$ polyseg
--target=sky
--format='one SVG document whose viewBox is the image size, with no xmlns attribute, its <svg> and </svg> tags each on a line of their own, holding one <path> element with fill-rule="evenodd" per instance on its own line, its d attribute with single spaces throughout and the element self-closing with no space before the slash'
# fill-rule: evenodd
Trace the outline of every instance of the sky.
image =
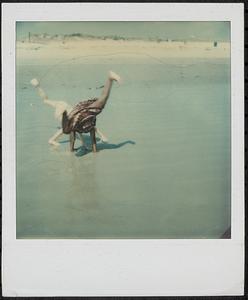
<svg viewBox="0 0 248 300">
<path fill-rule="evenodd" d="M 88 34 L 96 36 L 102 36 L 117 35 L 126 38 L 132 38 L 147 39 L 152 38 L 184 40 L 203 40 L 230 41 L 230 22 L 215 22 L 211 21 L 207 22 L 200 22 L 196 21 L 192 22 L 137 22 L 94 22 L 83 21 L 81 22 L 28 22 L 16 22 L 16 29 L 17 39 L 28 37 L 28 32 L 39 34 L 45 33 L 53 35 L 56 34 L 70 34 L 75 33 Z"/>
</svg>

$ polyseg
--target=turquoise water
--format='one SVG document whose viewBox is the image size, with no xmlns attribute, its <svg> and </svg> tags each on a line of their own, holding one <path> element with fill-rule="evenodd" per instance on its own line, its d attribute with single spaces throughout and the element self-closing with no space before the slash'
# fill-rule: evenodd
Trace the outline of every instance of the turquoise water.
<svg viewBox="0 0 248 300">
<path fill-rule="evenodd" d="M 98 153 L 84 153 L 81 149 L 76 153 L 69 153 L 68 135 L 61 138 L 61 145 L 57 150 L 50 146 L 47 141 L 56 131 L 60 123 L 54 119 L 52 109 L 44 105 L 29 82 L 34 77 L 41 78 L 50 66 L 17 65 L 16 108 L 17 177 L 17 238 L 219 238 L 230 225 L 230 86 L 229 82 L 230 70 L 229 62 L 222 60 L 187 60 L 179 62 L 171 60 L 164 64 L 155 63 L 129 64 L 86 64 L 60 65 L 53 69 L 43 78 L 42 85 L 51 99 L 65 100 L 72 104 L 80 100 L 99 95 L 101 90 L 96 88 L 103 84 L 108 70 L 112 69 L 123 77 L 124 83 L 120 86 L 114 85 L 109 101 L 102 113 L 98 118 L 97 125 L 109 139 L 109 144 L 104 144 L 98 141 Z M 90 142 L 87 136 L 85 141 Z"/>
</svg>

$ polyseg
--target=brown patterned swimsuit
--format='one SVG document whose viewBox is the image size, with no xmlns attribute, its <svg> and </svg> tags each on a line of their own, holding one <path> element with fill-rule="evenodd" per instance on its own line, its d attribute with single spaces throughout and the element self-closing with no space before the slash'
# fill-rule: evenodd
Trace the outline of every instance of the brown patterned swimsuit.
<svg viewBox="0 0 248 300">
<path fill-rule="evenodd" d="M 98 100 L 97 98 L 93 98 L 93 99 L 82 101 L 75 105 L 72 110 L 68 115 L 66 110 L 63 114 L 62 121 L 62 123 L 63 133 L 68 134 L 72 132 L 87 133 L 89 132 L 95 127 L 96 123 L 96 117 L 102 110 L 102 108 L 100 108 L 92 106 L 92 104 Z"/>
</svg>

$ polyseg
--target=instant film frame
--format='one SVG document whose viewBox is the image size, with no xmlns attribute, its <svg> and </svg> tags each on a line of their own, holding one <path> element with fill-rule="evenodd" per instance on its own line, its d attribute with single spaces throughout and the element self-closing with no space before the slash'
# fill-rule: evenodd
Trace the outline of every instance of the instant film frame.
<svg viewBox="0 0 248 300">
<path fill-rule="evenodd" d="M 243 47 L 243 4 L 237 4 L 127 4 L 83 4 L 78 4 L 16 3 L 3 5 L 2 41 L 3 45 L 3 98 L 3 253 L 2 257 L 3 267 L 3 296 L 145 296 L 216 295 L 242 295 L 244 287 L 244 162 L 243 126 L 244 122 L 243 65 L 244 60 Z M 232 236 L 230 240 L 81 240 L 16 240 L 15 160 L 15 21 L 36 21 L 121 21 L 231 21 L 231 69 L 232 161 Z"/>
</svg>

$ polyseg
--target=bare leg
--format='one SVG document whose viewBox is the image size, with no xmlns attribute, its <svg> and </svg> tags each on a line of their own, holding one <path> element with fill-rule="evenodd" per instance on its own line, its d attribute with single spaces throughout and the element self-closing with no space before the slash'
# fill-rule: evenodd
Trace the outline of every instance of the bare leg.
<svg viewBox="0 0 248 300">
<path fill-rule="evenodd" d="M 53 107 L 56 107 L 54 103 L 52 102 L 54 101 L 49 100 L 47 95 L 44 91 L 40 86 L 40 84 L 38 80 L 34 78 L 34 79 L 31 80 L 31 84 L 37 89 L 38 94 L 44 102 L 45 103 L 46 103 Z"/>
<path fill-rule="evenodd" d="M 40 96 L 44 103 L 54 108 L 55 108 L 55 118 L 61 120 L 62 115 L 65 110 L 66 110 L 69 112 L 71 110 L 71 106 L 65 102 L 64 101 L 60 101 L 50 100 L 45 92 L 40 86 L 39 82 L 37 79 L 33 79 L 32 78 L 31 83 L 37 90 L 39 96 Z"/>
<path fill-rule="evenodd" d="M 71 108 L 66 102 L 60 101 L 54 101 L 50 100 L 45 92 L 40 86 L 39 82 L 37 79 L 33 79 L 32 78 L 31 83 L 37 90 L 38 94 L 43 101 L 43 103 L 47 104 L 52 107 L 55 108 L 55 118 L 60 120 L 62 119 L 62 115 L 65 110 L 69 111 Z M 55 133 L 49 140 L 49 144 L 56 146 L 58 146 L 60 145 L 57 141 L 59 137 L 63 135 L 63 132 L 61 128 L 60 130 Z"/>
<path fill-rule="evenodd" d="M 110 70 L 109 75 L 103 89 L 102 93 L 96 102 L 95 102 L 88 107 L 100 108 L 103 109 L 109 97 L 113 81 L 117 81 L 119 84 L 121 81 L 121 80 L 120 76 L 115 73 L 111 71 Z"/>
<path fill-rule="evenodd" d="M 59 146 L 60 145 L 57 141 L 59 137 L 63 135 L 63 132 L 61 128 L 60 130 L 59 130 L 50 138 L 48 142 L 50 142 L 48 143 L 55 146 Z"/>
<path fill-rule="evenodd" d="M 107 141 L 108 143 L 108 140 L 106 136 L 97 128 L 95 126 L 95 131 L 99 136 L 102 142 L 106 143 Z"/>
<path fill-rule="evenodd" d="M 75 139 L 76 133 L 75 132 L 71 132 L 70 135 L 70 151 L 73 152 L 74 150 Z"/>
<path fill-rule="evenodd" d="M 95 129 L 96 128 L 93 128 L 90 132 L 90 134 L 92 142 L 92 150 L 94 153 L 97 152 L 96 145 Z"/>
</svg>

